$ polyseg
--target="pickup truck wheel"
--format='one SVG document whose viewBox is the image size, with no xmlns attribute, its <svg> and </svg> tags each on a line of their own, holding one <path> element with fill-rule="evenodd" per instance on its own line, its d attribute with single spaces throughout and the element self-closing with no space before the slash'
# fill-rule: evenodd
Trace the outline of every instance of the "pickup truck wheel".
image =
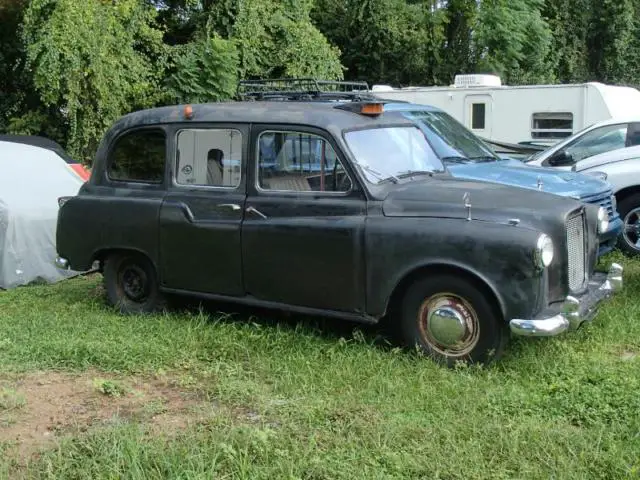
<svg viewBox="0 0 640 480">
<path fill-rule="evenodd" d="M 623 252 L 629 255 L 636 255 L 640 254 L 640 192 L 625 198 L 618 204 L 618 212 L 623 221 L 623 230 L 618 240 L 618 246 Z"/>
<path fill-rule="evenodd" d="M 111 255 L 106 259 L 103 276 L 108 302 L 124 314 L 135 314 L 156 312 L 164 308 L 165 304 L 164 298 L 158 287 L 158 283 L 155 269 L 149 260 L 140 254 L 130 253 L 119 253 Z"/>
<path fill-rule="evenodd" d="M 464 279 L 450 275 L 439 275 L 418 280 L 407 289 L 400 305 L 400 325 L 405 342 L 411 347 L 415 346 L 439 363 L 453 366 L 457 362 L 488 364 L 500 358 L 509 338 L 509 333 L 506 325 L 486 297 L 474 284 Z"/>
</svg>

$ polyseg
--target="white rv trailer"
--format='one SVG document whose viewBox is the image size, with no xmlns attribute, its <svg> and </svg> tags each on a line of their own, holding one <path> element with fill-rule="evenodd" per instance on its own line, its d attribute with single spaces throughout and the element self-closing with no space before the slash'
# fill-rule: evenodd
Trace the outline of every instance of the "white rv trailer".
<svg viewBox="0 0 640 480">
<path fill-rule="evenodd" d="M 580 84 L 540 85 L 512 86 L 502 85 L 500 76 L 479 75 L 456 75 L 454 85 L 446 87 L 413 87 L 395 88 L 385 85 L 374 85 L 371 90 L 377 97 L 387 100 L 400 100 L 437 107 L 447 112 L 479 136 L 488 140 L 513 144 L 522 143 L 533 143 L 541 145 L 551 145 L 596 122 L 612 118 L 640 116 L 640 93 L 636 88 L 606 85 L 595 82 Z"/>
</svg>

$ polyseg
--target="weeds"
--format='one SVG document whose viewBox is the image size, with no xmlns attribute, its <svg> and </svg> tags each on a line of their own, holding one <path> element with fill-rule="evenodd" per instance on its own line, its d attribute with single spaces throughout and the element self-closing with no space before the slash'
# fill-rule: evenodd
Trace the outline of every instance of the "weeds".
<svg viewBox="0 0 640 480">
<path fill-rule="evenodd" d="M 458 479 L 639 478 L 640 434 L 640 262 L 613 256 L 625 265 L 626 290 L 602 308 L 592 325 L 557 339 L 513 339 L 504 359 L 492 368 L 441 368 L 429 360 L 378 341 L 379 329 L 336 322 L 296 318 L 285 320 L 277 313 L 222 315 L 207 314 L 207 309 L 144 317 L 122 317 L 107 311 L 97 290 L 100 278 L 78 279 L 52 286 L 35 286 L 0 294 L 0 373 L 51 369 L 78 372 L 92 367 L 105 372 L 173 379 L 178 387 L 196 392 L 210 407 L 195 424 L 170 436 L 151 435 L 145 422 L 130 421 L 64 440 L 61 446 L 23 468 L 30 478 L 113 478 L 364 479 L 393 478 Z M 98 379 L 95 387 L 105 395 L 124 395 L 124 384 Z M 6 454 L 0 461 L 0 473 L 12 461 Z M 161 405 L 149 405 L 150 412 L 162 412 Z"/>
</svg>

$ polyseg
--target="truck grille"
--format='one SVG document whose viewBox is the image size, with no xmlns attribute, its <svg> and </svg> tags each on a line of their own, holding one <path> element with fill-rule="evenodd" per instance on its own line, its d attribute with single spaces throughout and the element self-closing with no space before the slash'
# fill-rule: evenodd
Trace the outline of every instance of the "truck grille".
<svg viewBox="0 0 640 480">
<path fill-rule="evenodd" d="M 580 200 L 587 203 L 598 205 L 604 207 L 607 212 L 610 221 L 614 219 L 617 214 L 614 210 L 612 198 L 613 193 L 612 190 L 608 190 L 608 191 L 591 196 L 583 197 Z"/>
<path fill-rule="evenodd" d="M 566 230 L 568 257 L 568 286 L 571 291 L 575 291 L 581 289 L 585 283 L 586 273 L 585 268 L 586 264 L 585 257 L 585 242 L 584 219 L 584 214 L 582 213 L 568 219 L 566 226 Z"/>
</svg>

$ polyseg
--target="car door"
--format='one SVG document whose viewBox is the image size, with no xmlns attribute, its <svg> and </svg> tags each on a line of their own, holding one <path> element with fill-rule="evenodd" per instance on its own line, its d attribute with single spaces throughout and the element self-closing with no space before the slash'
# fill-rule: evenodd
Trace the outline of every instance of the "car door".
<svg viewBox="0 0 640 480">
<path fill-rule="evenodd" d="M 249 130 L 247 125 L 231 124 L 211 124 L 199 125 L 189 124 L 189 126 L 175 129 L 171 138 L 172 166 L 171 170 L 172 184 L 164 199 L 160 214 L 160 238 L 161 266 L 163 286 L 172 289 L 221 295 L 240 296 L 244 294 L 242 279 L 241 230 L 246 194 L 245 170 Z"/>
<path fill-rule="evenodd" d="M 253 126 L 252 131 L 252 152 L 248 170 L 248 193 L 242 230 L 242 247 L 244 283 L 247 294 L 261 300 L 318 309 L 333 310 L 354 313 L 364 311 L 365 289 L 363 247 L 366 212 L 366 198 L 351 170 L 329 134 L 315 128 L 282 126 Z"/>
</svg>

